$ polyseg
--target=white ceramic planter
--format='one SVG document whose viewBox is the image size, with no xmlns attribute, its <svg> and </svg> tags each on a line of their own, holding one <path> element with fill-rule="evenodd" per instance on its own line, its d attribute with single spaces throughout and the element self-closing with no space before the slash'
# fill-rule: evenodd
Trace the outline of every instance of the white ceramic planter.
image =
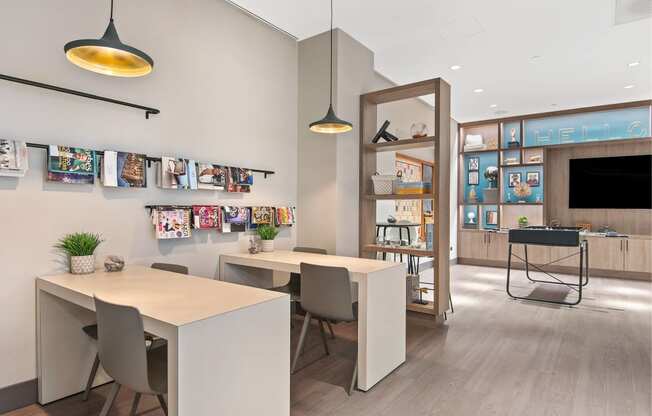
<svg viewBox="0 0 652 416">
<path fill-rule="evenodd" d="M 262 251 L 265 252 L 273 252 L 274 250 L 274 240 L 261 240 Z"/>
<path fill-rule="evenodd" d="M 93 254 L 89 256 L 70 256 L 70 270 L 72 274 L 92 274 L 95 270 L 95 258 Z"/>
</svg>

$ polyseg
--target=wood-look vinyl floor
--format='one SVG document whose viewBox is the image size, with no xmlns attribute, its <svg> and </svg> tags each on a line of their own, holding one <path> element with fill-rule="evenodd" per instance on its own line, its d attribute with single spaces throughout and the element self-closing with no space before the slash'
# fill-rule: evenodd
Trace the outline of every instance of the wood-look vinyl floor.
<svg viewBox="0 0 652 416">
<path fill-rule="evenodd" d="M 331 355 L 325 358 L 316 326 L 309 335 L 307 351 L 298 365 L 303 368 L 292 378 L 292 416 L 323 416 L 372 415 L 376 416 L 475 415 L 536 415 L 647 416 L 651 415 L 652 284 L 648 282 L 593 278 L 579 307 L 572 308 L 510 300 L 504 290 L 505 270 L 499 269 L 455 265 L 452 269 L 454 312 L 443 326 L 417 314 L 409 314 L 407 329 L 408 361 L 367 393 L 356 391 L 351 398 L 344 392 L 352 370 L 355 333 L 355 325 L 336 325 L 338 339 L 331 342 Z M 83 403 L 75 396 L 44 407 L 35 405 L 9 413 L 4 416 L 89 416 L 98 414 L 108 389 L 104 386 L 94 390 L 89 402 Z M 124 390 L 111 414 L 115 416 L 128 415 L 132 394 Z M 139 414 L 154 416 L 164 415 L 153 398 L 142 400 Z M 536 287 L 526 282 L 521 271 L 515 286 L 524 293 L 530 293 Z M 301 326 L 299 320 L 292 334 L 295 341 Z"/>
</svg>

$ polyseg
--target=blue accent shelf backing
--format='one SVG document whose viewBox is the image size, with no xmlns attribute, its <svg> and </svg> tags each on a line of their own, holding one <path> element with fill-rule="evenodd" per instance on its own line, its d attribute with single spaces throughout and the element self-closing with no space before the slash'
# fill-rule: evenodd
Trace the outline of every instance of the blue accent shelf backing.
<svg viewBox="0 0 652 416">
<path fill-rule="evenodd" d="M 485 172 L 488 167 L 498 167 L 498 152 L 473 153 L 465 154 L 463 161 L 464 165 L 464 176 L 462 180 L 464 181 L 464 204 L 485 203 L 485 189 L 491 189 L 489 180 L 485 176 Z M 473 189 L 476 195 L 476 200 L 470 199 L 471 190 Z M 494 203 L 498 201 L 491 201 Z"/>
<path fill-rule="evenodd" d="M 610 140 L 650 137 L 650 106 L 645 107 L 639 107 L 600 111 L 549 117 L 537 119 L 528 119 L 524 121 L 524 146 L 529 147 Z"/>
</svg>

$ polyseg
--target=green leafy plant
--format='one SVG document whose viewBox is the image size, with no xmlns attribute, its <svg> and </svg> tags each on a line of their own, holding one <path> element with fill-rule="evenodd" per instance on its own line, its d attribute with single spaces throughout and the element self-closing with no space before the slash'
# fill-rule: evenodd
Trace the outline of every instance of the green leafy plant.
<svg viewBox="0 0 652 416">
<path fill-rule="evenodd" d="M 518 222 L 519 226 L 523 227 L 528 225 L 528 220 L 527 216 L 519 216 L 518 218 Z"/>
<path fill-rule="evenodd" d="M 54 247 L 66 253 L 72 257 L 87 256 L 93 255 L 97 247 L 104 241 L 100 235 L 90 233 L 81 232 L 69 234 L 58 240 L 58 242 Z"/>
<path fill-rule="evenodd" d="M 276 236 L 277 236 L 279 232 L 277 228 L 273 226 L 269 225 L 261 225 L 257 227 L 257 233 L 262 240 L 274 240 Z"/>
</svg>

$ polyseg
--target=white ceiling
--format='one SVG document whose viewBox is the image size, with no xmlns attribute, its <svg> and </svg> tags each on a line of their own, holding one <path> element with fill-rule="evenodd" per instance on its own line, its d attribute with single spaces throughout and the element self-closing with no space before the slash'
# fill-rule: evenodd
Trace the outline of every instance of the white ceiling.
<svg viewBox="0 0 652 416">
<path fill-rule="evenodd" d="M 335 0 L 335 25 L 350 34 L 375 52 L 377 71 L 400 84 L 441 76 L 452 85 L 453 115 L 459 122 L 570 108 L 646 99 L 651 97 L 652 18 L 644 18 L 616 25 L 616 5 L 620 6 L 617 21 L 632 20 L 631 12 L 649 13 L 652 8 L 652 0 L 402 0 Z M 301 39 L 329 30 L 329 0 L 234 0 L 239 5 Z M 458 71 L 450 70 L 453 65 L 463 66 Z M 640 62 L 639 66 L 629 67 L 630 62 Z M 483 93 L 473 93 L 476 88 L 484 89 Z M 625 85 L 635 85 L 628 90 Z"/>
</svg>

